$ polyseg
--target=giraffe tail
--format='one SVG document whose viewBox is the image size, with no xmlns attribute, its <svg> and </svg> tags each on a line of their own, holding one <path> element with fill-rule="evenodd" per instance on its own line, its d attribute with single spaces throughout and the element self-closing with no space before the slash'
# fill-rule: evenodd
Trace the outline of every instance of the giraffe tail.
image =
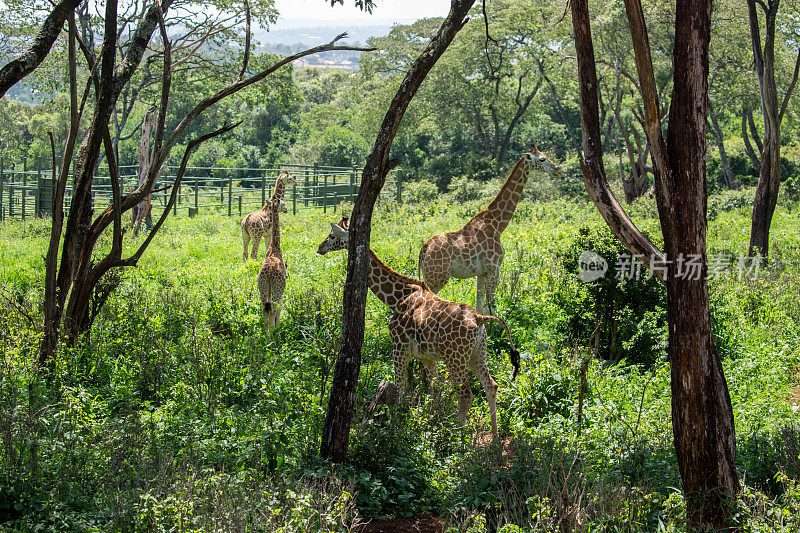
<svg viewBox="0 0 800 533">
<path fill-rule="evenodd" d="M 510 346 L 509 357 L 514 368 L 511 379 L 513 381 L 518 373 L 520 366 L 520 353 L 516 348 L 509 328 L 504 320 L 492 315 L 478 315 L 478 324 L 482 326 L 484 322 L 491 321 L 499 323 L 504 328 L 509 340 Z"/>
<path fill-rule="evenodd" d="M 272 305 L 273 305 L 271 301 L 268 301 L 263 304 L 263 309 L 266 314 L 270 313 L 272 309 Z"/>
</svg>

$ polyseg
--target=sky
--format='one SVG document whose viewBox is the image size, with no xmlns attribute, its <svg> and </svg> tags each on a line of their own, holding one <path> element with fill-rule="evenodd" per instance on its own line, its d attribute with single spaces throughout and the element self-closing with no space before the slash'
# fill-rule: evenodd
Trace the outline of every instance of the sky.
<svg viewBox="0 0 800 533">
<path fill-rule="evenodd" d="M 276 0 L 276 6 L 281 16 L 274 29 L 284 29 L 296 25 L 301 21 L 306 23 L 309 19 L 320 22 L 338 24 L 342 23 L 367 25 L 374 24 L 384 24 L 388 22 L 400 22 L 405 23 L 422 18 L 431 17 L 446 17 L 450 7 L 450 0 L 375 0 L 376 5 L 371 15 L 363 12 L 355 6 L 354 0 L 344 0 L 344 5 L 337 4 L 331 8 L 330 0 Z"/>
</svg>

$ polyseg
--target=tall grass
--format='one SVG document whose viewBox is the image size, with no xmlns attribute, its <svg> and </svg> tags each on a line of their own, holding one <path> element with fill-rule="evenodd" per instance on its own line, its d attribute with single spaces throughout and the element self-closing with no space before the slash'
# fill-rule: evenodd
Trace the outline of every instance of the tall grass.
<svg viewBox="0 0 800 533">
<path fill-rule="evenodd" d="M 200 531 L 345 530 L 368 518 L 433 512 L 460 531 L 514 524 L 526 530 L 649 530 L 681 528 L 682 502 L 671 436 L 669 375 L 659 303 L 644 317 L 620 311 L 616 321 L 631 330 L 623 362 L 595 358 L 582 325 L 597 319 L 583 308 L 604 295 L 581 282 L 569 266 L 576 249 L 587 242 L 614 243 L 594 209 L 584 201 L 555 200 L 543 203 L 523 202 L 502 239 L 507 252 L 497 303 L 523 353 L 523 370 L 513 384 L 502 335 L 490 328 L 489 368 L 499 384 L 498 413 L 504 445 L 492 448 L 484 444 L 489 409 L 475 380 L 476 401 L 466 426 L 457 421 L 452 389 L 446 383 L 428 391 L 419 368 L 412 369 L 417 393 L 353 434 L 350 464 L 335 468 L 315 458 L 341 326 L 341 295 L 346 263 L 343 253 L 320 256 L 314 252 L 340 214 L 309 210 L 282 217 L 284 255 L 289 272 L 281 326 L 265 333 L 255 283 L 259 261 L 243 262 L 239 219 L 217 214 L 169 219 L 137 267 L 121 273 L 122 282 L 98 316 L 90 335 L 73 349 L 59 351 L 53 376 L 39 376 L 33 364 L 41 315 L 43 263 L 49 223 L 39 220 L 0 223 L 0 494 L 0 522 L 22 531 Z M 747 529 L 794 529 L 797 525 L 799 465 L 796 397 L 792 391 L 800 379 L 800 244 L 798 211 L 782 209 L 773 222 L 773 257 L 756 281 L 731 275 L 710 281 L 715 338 L 724 365 L 736 417 L 738 461 L 747 490 L 743 493 L 741 520 Z M 376 209 L 371 244 L 378 255 L 399 272 L 416 277 L 418 248 L 431 235 L 458 228 L 486 203 L 481 194 L 460 206 L 441 199 L 411 205 L 381 204 Z M 357 423 L 378 382 L 393 378 L 387 308 L 370 295 L 361 377 L 357 393 Z M 709 228 L 709 253 L 746 251 L 748 209 L 721 201 Z M 441 296 L 473 304 L 475 280 L 450 280 Z M 653 236 L 659 233 L 654 206 L 645 200 L 632 209 L 635 221 Z M 581 369 L 587 356 L 590 361 L 578 435 L 578 400 Z M 655 356 L 634 365 L 642 344 Z"/>
</svg>

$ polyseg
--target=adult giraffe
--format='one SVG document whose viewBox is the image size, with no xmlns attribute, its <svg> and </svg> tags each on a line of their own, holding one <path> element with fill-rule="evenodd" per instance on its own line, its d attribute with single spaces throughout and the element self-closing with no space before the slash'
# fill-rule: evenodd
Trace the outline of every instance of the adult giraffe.
<svg viewBox="0 0 800 533">
<path fill-rule="evenodd" d="M 478 313 L 484 313 L 484 304 L 491 309 L 495 292 L 499 282 L 500 270 L 505 252 L 500 240 L 501 234 L 509 224 L 522 194 L 524 186 L 531 172 L 537 171 L 553 174 L 561 171 L 545 155 L 534 147 L 531 152 L 524 154 L 518 161 L 498 193 L 486 209 L 481 211 L 459 230 L 433 236 L 423 245 L 419 255 L 419 274 L 434 293 L 438 293 L 451 277 L 462 279 L 477 277 L 476 303 L 475 308 Z"/>
<path fill-rule="evenodd" d="M 370 269 L 368 284 L 372 291 L 393 313 L 388 325 L 393 345 L 393 357 L 395 381 L 401 395 L 405 394 L 407 383 L 407 367 L 412 357 L 422 362 L 431 381 L 438 377 L 437 362 L 443 360 L 449 371 L 449 379 L 456 389 L 460 420 L 465 420 L 473 398 L 468 372 L 472 368 L 484 388 L 489 406 L 493 439 L 498 439 L 496 416 L 496 394 L 498 386 L 489 373 L 486 358 L 487 343 L 484 323 L 490 321 L 499 322 L 504 328 L 511 344 L 510 357 L 513 366 L 512 381 L 519 370 L 520 355 L 514 346 L 509 329 L 503 320 L 493 316 L 480 314 L 468 305 L 444 300 L 429 290 L 424 282 L 399 274 L 389 267 L 369 249 Z M 331 232 L 318 248 L 318 253 L 323 255 L 330 251 L 346 249 L 349 239 L 347 218 L 343 218 L 338 224 L 331 224 Z"/>
</svg>

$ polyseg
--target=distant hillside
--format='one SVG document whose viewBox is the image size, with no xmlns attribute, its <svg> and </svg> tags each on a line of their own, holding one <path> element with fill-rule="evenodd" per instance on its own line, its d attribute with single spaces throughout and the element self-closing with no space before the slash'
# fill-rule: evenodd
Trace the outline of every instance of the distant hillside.
<svg viewBox="0 0 800 533">
<path fill-rule="evenodd" d="M 282 55 L 289 55 L 306 49 L 315 46 L 329 42 L 341 33 L 348 32 L 348 38 L 339 42 L 343 44 L 358 45 L 365 45 L 370 37 L 388 35 L 393 25 L 387 22 L 386 24 L 366 25 L 338 25 L 301 26 L 290 28 L 255 32 L 253 37 L 261 43 L 261 49 L 270 53 Z M 333 68 L 346 71 L 352 71 L 357 69 L 361 52 L 333 51 L 308 57 L 295 63 L 299 66 Z"/>
<path fill-rule="evenodd" d="M 392 24 L 384 24 L 365 26 L 348 26 L 344 25 L 328 26 L 309 26 L 286 29 L 273 29 L 269 31 L 262 30 L 254 33 L 255 38 L 264 45 L 285 45 L 293 47 L 297 45 L 305 45 L 304 48 L 315 46 L 329 42 L 339 34 L 347 32 L 348 38 L 341 42 L 351 44 L 365 44 L 368 38 L 376 36 L 384 36 L 390 32 Z"/>
</svg>

